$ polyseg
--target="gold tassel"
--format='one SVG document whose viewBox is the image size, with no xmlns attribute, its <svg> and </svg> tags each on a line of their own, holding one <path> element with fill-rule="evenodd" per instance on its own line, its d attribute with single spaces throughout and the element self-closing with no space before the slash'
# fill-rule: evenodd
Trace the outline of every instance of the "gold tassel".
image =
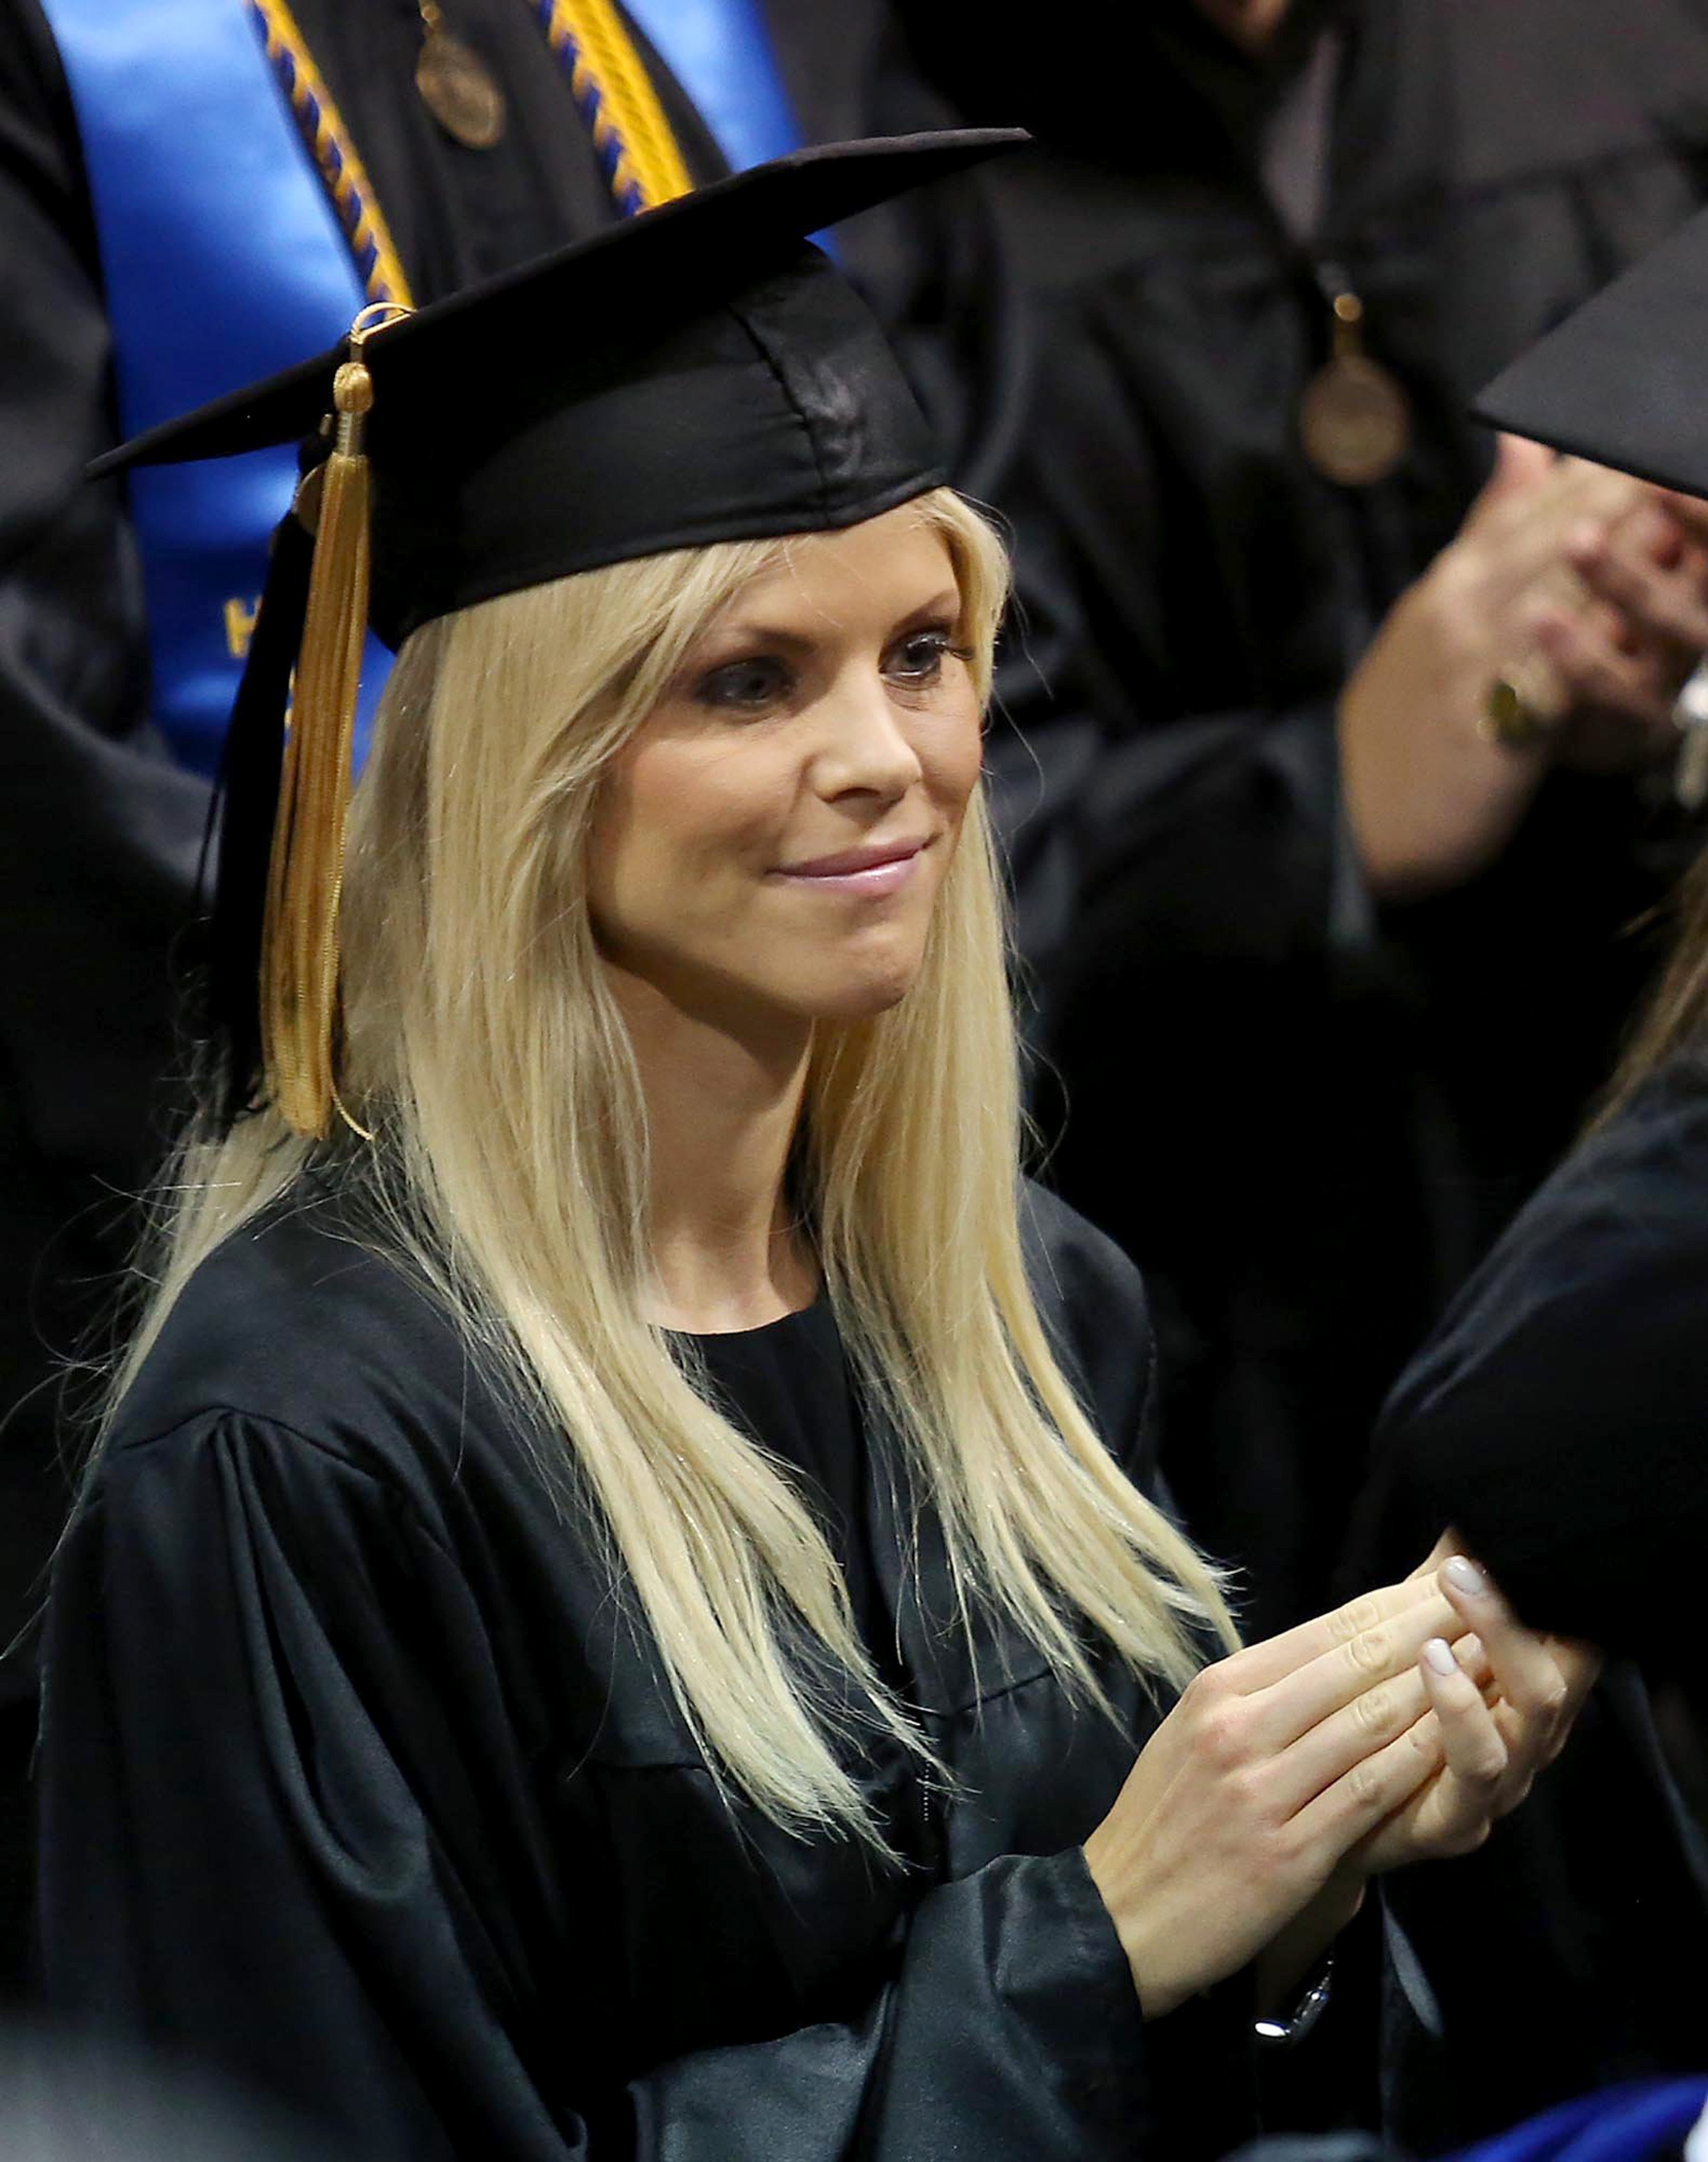
<svg viewBox="0 0 1708 2162">
<path fill-rule="evenodd" d="M 373 400 L 370 373 L 358 358 L 339 367 L 333 387 L 337 431 L 332 452 L 309 483 L 320 491 L 316 540 L 302 643 L 296 669 L 270 861 L 262 958 L 262 1051 L 268 1094 L 287 1125 L 300 1136 L 325 1138 L 338 1102 L 334 1071 L 339 991 L 338 922 L 356 706 L 367 620 L 369 582 L 369 470 L 363 446 L 364 418 Z"/>
</svg>

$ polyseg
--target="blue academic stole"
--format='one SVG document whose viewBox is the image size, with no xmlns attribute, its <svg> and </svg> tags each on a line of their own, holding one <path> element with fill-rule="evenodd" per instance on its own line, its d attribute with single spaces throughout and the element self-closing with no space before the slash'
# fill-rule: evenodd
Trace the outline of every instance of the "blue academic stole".
<svg viewBox="0 0 1708 2162">
<path fill-rule="evenodd" d="M 127 437 L 336 344 L 367 299 L 348 246 L 246 9 L 238 0 L 43 0 L 71 88 L 95 212 L 114 351 L 119 420 Z M 267 564 L 267 538 L 290 504 L 297 476 L 294 445 L 221 460 L 135 470 L 128 480 L 148 608 L 154 718 L 184 763 L 206 773 L 216 770 Z M 371 638 L 363 676 L 363 713 L 370 713 L 388 662 Z"/>
</svg>

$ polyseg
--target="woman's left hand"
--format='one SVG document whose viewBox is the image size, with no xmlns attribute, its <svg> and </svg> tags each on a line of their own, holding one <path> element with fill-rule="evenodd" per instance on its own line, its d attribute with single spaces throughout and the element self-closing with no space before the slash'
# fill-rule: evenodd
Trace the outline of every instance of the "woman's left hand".
<svg viewBox="0 0 1708 2162">
<path fill-rule="evenodd" d="M 1525 1799 L 1538 1772 L 1557 1757 L 1600 1669 L 1601 1655 L 1590 1648 L 1527 1630 L 1482 1570 L 1461 1554 L 1440 1571 L 1441 1586 L 1466 1625 L 1447 1663 L 1439 1639 L 1426 1650 L 1418 1663 L 1445 1747 L 1442 1765 L 1400 1808 L 1345 1857 L 1342 1872 L 1364 1877 L 1415 1862 L 1466 1853 L 1484 1842 L 1493 1824 Z"/>
</svg>

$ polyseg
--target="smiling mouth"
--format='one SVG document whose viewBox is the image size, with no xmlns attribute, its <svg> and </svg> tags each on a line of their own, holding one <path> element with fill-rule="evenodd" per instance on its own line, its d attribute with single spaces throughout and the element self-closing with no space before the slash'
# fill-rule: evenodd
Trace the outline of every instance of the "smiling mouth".
<svg viewBox="0 0 1708 2162">
<path fill-rule="evenodd" d="M 871 845 L 825 856 L 799 865 L 780 867 L 770 875 L 793 884 L 818 890 L 855 894 L 881 895 L 897 890 L 910 880 L 918 859 L 931 843 L 927 840 Z"/>
</svg>

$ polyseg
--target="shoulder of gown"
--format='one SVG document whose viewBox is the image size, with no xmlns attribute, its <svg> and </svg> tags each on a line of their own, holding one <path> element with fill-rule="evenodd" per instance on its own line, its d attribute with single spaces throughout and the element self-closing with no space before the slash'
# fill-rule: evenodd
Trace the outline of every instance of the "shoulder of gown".
<svg viewBox="0 0 1708 2162">
<path fill-rule="evenodd" d="M 483 1438 L 498 1427 L 514 1432 L 519 1415 L 499 1404 L 488 1372 L 446 1308 L 396 1261 L 361 1240 L 335 1204 L 308 1198 L 271 1211 L 228 1236 L 191 1275 L 118 1410 L 103 1451 L 107 1459 L 160 1443 L 173 1435 L 233 1421 L 299 1437 L 324 1455 L 379 1480 L 416 1490 L 439 1473 L 457 1475 Z"/>
</svg>

